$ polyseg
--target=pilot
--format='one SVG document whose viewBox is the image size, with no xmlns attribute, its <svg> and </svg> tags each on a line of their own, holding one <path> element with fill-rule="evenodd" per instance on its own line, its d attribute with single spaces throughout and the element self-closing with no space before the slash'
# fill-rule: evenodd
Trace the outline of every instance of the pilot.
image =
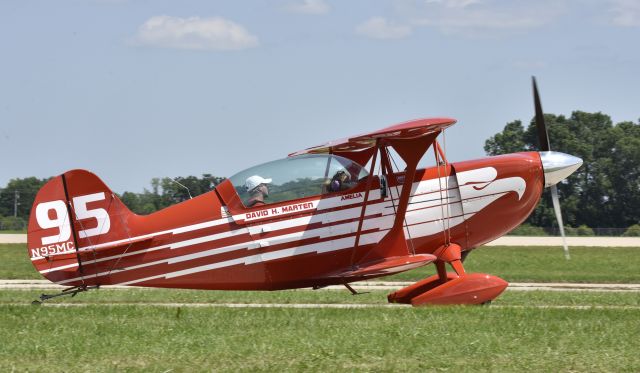
<svg viewBox="0 0 640 373">
<path fill-rule="evenodd" d="M 245 186 L 250 196 L 246 203 L 246 207 L 251 207 L 258 206 L 266 204 L 264 200 L 268 197 L 269 193 L 267 185 L 273 181 L 270 178 L 266 179 L 258 175 L 254 175 L 246 179 Z"/>
<path fill-rule="evenodd" d="M 339 170 L 341 171 L 336 172 L 329 183 L 328 188 L 329 192 L 334 192 L 341 191 L 349 189 L 357 183 L 351 181 L 351 177 L 348 173 L 343 170 Z"/>
</svg>

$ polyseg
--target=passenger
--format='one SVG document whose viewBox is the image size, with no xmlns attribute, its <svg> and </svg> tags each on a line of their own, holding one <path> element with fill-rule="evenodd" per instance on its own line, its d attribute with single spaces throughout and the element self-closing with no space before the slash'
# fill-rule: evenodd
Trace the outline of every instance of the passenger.
<svg viewBox="0 0 640 373">
<path fill-rule="evenodd" d="M 245 186 L 250 196 L 246 203 L 246 207 L 251 207 L 258 206 L 266 204 L 264 200 L 268 197 L 269 193 L 267 185 L 272 182 L 272 179 L 265 179 L 258 175 L 254 175 L 246 179 Z"/>
</svg>

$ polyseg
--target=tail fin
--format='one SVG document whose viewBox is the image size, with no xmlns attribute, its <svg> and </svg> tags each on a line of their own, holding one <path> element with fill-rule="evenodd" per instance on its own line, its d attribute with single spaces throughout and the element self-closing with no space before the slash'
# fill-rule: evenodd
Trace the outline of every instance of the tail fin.
<svg viewBox="0 0 640 373">
<path fill-rule="evenodd" d="M 139 217 L 130 211 L 108 187 L 94 174 L 85 170 L 73 170 L 53 178 L 41 188 L 36 197 L 31 212 L 28 229 L 28 253 L 36 269 L 42 273 L 46 273 L 52 269 L 64 267 L 75 273 L 81 266 L 79 262 L 79 249 L 125 239 L 132 235 Z"/>
</svg>

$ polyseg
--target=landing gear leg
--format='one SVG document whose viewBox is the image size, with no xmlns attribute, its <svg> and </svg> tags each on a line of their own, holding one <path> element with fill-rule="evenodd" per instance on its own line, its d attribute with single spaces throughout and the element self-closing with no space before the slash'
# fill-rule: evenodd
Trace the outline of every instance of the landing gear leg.
<svg viewBox="0 0 640 373">
<path fill-rule="evenodd" d="M 369 292 L 359 292 L 352 288 L 349 284 L 345 283 L 344 286 L 350 291 L 352 295 L 357 295 L 366 294 Z"/>
<path fill-rule="evenodd" d="M 455 304 L 488 304 L 505 290 L 509 283 L 497 277 L 479 273 L 466 273 L 462 261 L 466 253 L 462 251 L 460 246 L 456 244 L 451 244 L 438 249 L 434 253 L 438 258 L 435 262 L 437 274 L 388 295 L 389 302 L 404 303 L 412 304 L 413 306 Z M 447 263 L 453 268 L 454 272 L 447 272 L 445 267 Z"/>
</svg>

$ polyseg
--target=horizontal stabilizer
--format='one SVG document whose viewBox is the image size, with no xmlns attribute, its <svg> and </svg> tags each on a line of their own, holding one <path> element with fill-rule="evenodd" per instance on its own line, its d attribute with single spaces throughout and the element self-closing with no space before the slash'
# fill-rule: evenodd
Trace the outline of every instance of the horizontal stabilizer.
<svg viewBox="0 0 640 373">
<path fill-rule="evenodd" d="M 161 235 L 150 235 L 131 238 L 111 242 L 103 244 L 91 245 L 85 247 L 79 248 L 80 252 L 84 251 L 112 249 L 121 247 L 126 248 L 134 244 L 145 242 L 151 243 L 153 240 L 157 241 L 162 238 L 170 237 L 170 234 L 163 234 Z"/>
<path fill-rule="evenodd" d="M 97 250 L 103 250 L 121 248 L 125 249 L 134 244 L 144 242 L 151 242 L 159 236 L 149 236 L 147 237 L 140 237 L 134 238 L 118 241 L 114 241 L 109 243 L 103 244 L 91 245 L 84 247 L 78 249 L 79 252 Z M 54 257 L 63 255 L 67 255 L 70 253 L 61 252 L 63 253 L 58 253 L 48 254 L 46 257 L 50 259 Z"/>
</svg>

